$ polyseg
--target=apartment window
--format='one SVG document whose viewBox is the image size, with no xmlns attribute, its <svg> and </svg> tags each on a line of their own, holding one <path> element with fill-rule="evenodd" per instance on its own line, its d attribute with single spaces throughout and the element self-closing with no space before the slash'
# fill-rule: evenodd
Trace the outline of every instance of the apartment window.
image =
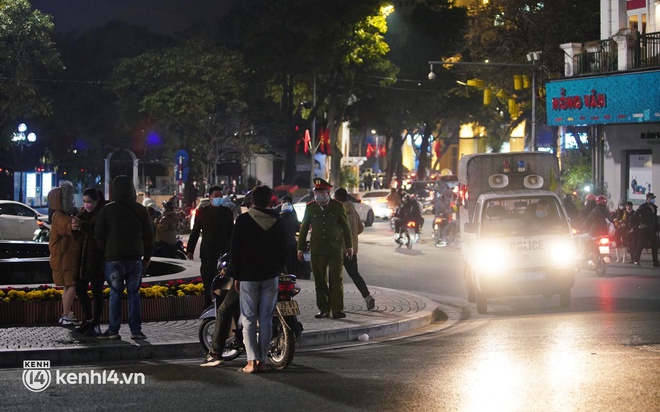
<svg viewBox="0 0 660 412">
<path fill-rule="evenodd" d="M 631 29 L 635 29 L 641 34 L 646 34 L 646 23 L 647 21 L 645 12 L 640 12 L 638 11 L 632 12 L 628 11 L 628 27 Z"/>
</svg>

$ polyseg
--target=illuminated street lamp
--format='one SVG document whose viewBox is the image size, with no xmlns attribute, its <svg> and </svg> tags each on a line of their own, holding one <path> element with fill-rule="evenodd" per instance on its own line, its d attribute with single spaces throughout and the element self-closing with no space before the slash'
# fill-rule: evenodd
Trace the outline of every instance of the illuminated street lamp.
<svg viewBox="0 0 660 412">
<path fill-rule="evenodd" d="M 27 127 L 25 123 L 20 123 L 17 129 L 18 131 L 13 133 L 11 140 L 20 148 L 20 175 L 19 194 L 18 201 L 24 203 L 23 198 L 23 146 L 29 146 L 37 140 L 37 135 L 32 132 L 26 135 Z"/>
</svg>

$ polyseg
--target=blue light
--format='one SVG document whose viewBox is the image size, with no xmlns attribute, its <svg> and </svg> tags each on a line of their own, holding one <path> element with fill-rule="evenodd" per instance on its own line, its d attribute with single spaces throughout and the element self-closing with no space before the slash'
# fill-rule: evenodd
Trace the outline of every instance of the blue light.
<svg viewBox="0 0 660 412">
<path fill-rule="evenodd" d="M 150 131 L 146 138 L 146 144 L 149 146 L 159 146 L 163 144 L 162 139 L 160 135 L 153 131 Z"/>
</svg>

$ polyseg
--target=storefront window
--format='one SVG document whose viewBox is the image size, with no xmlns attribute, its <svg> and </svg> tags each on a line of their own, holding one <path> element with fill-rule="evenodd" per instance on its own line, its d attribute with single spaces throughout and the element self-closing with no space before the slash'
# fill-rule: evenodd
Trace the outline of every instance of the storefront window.
<svg viewBox="0 0 660 412">
<path fill-rule="evenodd" d="M 652 169 L 653 167 L 651 151 L 629 151 L 627 154 L 627 199 L 635 204 L 640 204 L 645 202 L 647 193 L 651 192 L 653 187 L 652 180 Z"/>
</svg>

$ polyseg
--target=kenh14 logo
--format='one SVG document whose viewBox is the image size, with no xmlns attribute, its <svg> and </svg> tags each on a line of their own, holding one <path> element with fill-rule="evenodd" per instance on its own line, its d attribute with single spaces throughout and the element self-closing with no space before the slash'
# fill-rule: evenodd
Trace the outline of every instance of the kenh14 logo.
<svg viewBox="0 0 660 412">
<path fill-rule="evenodd" d="M 51 381 L 50 360 L 23 360 L 23 369 L 22 380 L 25 387 L 32 392 L 42 392 L 50 385 Z"/>
</svg>

